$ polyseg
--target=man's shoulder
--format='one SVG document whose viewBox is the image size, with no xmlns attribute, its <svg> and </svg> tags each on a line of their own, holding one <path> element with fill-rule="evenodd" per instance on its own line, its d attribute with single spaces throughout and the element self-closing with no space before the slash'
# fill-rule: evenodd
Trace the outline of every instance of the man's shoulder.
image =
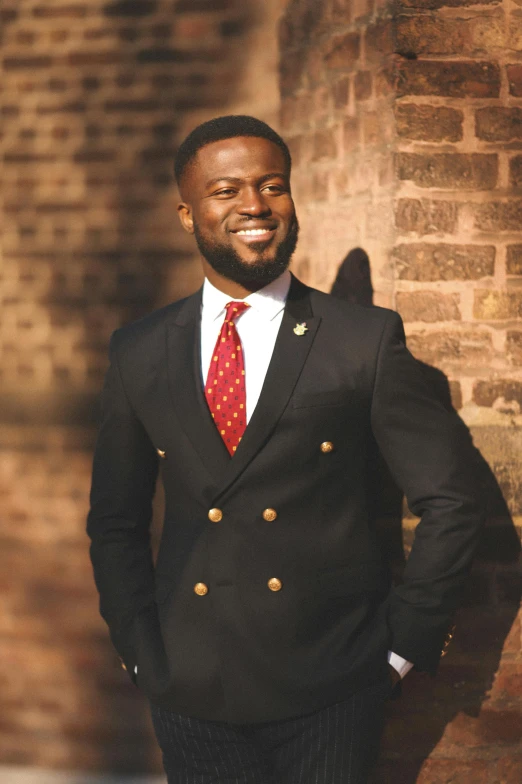
<svg viewBox="0 0 522 784">
<path fill-rule="evenodd" d="M 391 309 L 378 306 L 365 306 L 349 302 L 330 294 L 308 286 L 312 308 L 315 314 L 333 323 L 342 323 L 348 326 L 359 325 L 365 328 L 374 325 L 381 328 L 388 319 L 397 317 L 397 313 Z"/>
<path fill-rule="evenodd" d="M 146 343 L 149 339 L 153 339 L 163 333 L 166 325 L 176 322 L 178 316 L 188 305 L 193 304 L 198 297 L 198 292 L 175 301 L 140 318 L 124 325 L 115 330 L 111 337 L 111 346 L 116 347 L 132 345 L 136 346 L 139 343 Z"/>
</svg>

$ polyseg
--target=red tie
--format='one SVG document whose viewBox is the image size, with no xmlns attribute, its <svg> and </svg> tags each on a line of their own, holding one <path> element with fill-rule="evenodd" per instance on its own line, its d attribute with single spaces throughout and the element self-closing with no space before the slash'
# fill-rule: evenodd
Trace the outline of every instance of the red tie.
<svg viewBox="0 0 522 784">
<path fill-rule="evenodd" d="M 246 427 L 246 399 L 244 362 L 241 342 L 234 321 L 250 306 L 243 302 L 229 302 L 226 306 L 226 315 L 218 337 L 211 361 L 205 388 L 205 396 L 217 428 L 231 456 L 235 453 Z"/>
</svg>

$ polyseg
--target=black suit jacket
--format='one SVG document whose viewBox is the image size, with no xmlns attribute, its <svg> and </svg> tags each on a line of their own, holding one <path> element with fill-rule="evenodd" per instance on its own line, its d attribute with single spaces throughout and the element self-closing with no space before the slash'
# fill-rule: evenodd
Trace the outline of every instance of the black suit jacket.
<svg viewBox="0 0 522 784">
<path fill-rule="evenodd" d="M 111 343 L 111 361 L 102 398 L 103 419 L 95 453 L 88 531 L 102 614 L 130 675 L 138 664 L 137 683 L 153 701 L 187 715 L 234 722 L 258 722 L 303 714 L 339 700 L 386 673 L 388 648 L 414 663 L 420 669 L 435 671 L 482 520 L 471 471 L 471 446 L 457 417 L 447 412 L 434 396 L 417 362 L 406 349 L 401 318 L 393 311 L 348 304 L 310 288 L 293 278 L 279 334 L 260 398 L 236 453 L 230 458 L 215 427 L 204 398 L 200 369 L 200 291 L 114 333 Z M 369 457 L 376 442 L 420 523 L 401 585 L 391 589 L 370 510 L 374 488 Z M 152 499 L 159 465 L 166 497 L 165 519 L 157 561 L 153 566 L 149 535 Z M 207 514 L 212 507 L 222 510 L 222 521 L 212 522 Z M 277 511 L 277 520 L 267 521 L 261 515 L 267 507 Z M 209 589 L 205 596 L 195 594 L 193 586 L 202 581 Z M 283 587 L 275 593 L 266 585 L 275 576 Z M 308 326 L 304 336 L 293 333 L 297 322 Z M 335 448 L 322 452 L 321 443 L 331 441 Z"/>
</svg>

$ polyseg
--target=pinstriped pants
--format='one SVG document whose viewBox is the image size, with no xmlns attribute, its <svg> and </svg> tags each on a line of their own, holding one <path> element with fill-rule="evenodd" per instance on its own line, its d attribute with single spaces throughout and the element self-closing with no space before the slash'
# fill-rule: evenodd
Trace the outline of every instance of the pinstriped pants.
<svg viewBox="0 0 522 784">
<path fill-rule="evenodd" d="M 365 784 L 376 759 L 384 721 L 384 705 L 390 693 L 390 684 L 386 678 L 360 690 L 346 700 L 305 716 L 253 725 L 241 725 L 202 720 L 179 715 L 167 709 L 151 705 L 152 718 L 157 739 L 161 749 L 168 784 Z"/>
</svg>

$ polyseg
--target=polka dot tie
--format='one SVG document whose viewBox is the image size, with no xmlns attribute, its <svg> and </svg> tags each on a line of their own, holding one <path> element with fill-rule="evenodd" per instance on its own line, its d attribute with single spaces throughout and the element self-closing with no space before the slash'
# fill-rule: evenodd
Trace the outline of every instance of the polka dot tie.
<svg viewBox="0 0 522 784">
<path fill-rule="evenodd" d="M 234 321 L 250 306 L 243 302 L 231 302 L 226 305 L 226 315 L 218 337 L 211 361 L 205 388 L 206 399 L 217 428 L 231 456 L 236 450 L 246 428 L 246 398 L 244 360 L 241 343 Z"/>
</svg>

